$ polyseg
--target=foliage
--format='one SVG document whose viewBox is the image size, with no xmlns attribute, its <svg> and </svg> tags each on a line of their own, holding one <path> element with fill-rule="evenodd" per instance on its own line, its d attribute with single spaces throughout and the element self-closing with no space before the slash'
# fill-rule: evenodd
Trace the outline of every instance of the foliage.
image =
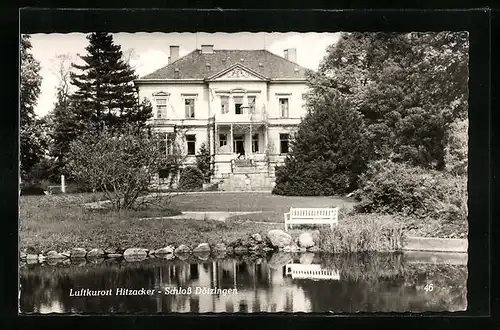
<svg viewBox="0 0 500 330">
<path fill-rule="evenodd" d="M 189 166 L 181 170 L 179 182 L 179 189 L 185 191 L 196 191 L 201 190 L 205 179 L 203 174 L 199 168 L 193 166 Z"/>
<path fill-rule="evenodd" d="M 206 145 L 205 143 L 202 143 L 198 152 L 198 154 L 196 158 L 196 164 L 197 168 L 201 171 L 204 177 L 204 182 L 210 182 L 211 177 L 214 173 L 213 169 L 211 165 L 211 158 L 210 151 Z"/>
<path fill-rule="evenodd" d="M 468 158 L 468 120 L 461 120 L 455 122 L 451 125 L 449 133 L 447 137 L 447 144 L 445 150 L 445 170 L 452 175 L 467 176 Z"/>
<path fill-rule="evenodd" d="M 97 123 L 101 126 L 119 128 L 123 125 L 132 123 L 142 125 L 151 117 L 152 109 L 151 104 L 145 100 L 139 105 L 137 91 L 133 83 L 137 77 L 131 67 L 124 59 L 120 46 L 114 44 L 112 34 L 99 32 L 88 35 L 89 44 L 86 48 L 87 54 L 79 57 L 86 63 L 82 65 L 72 64 L 73 68 L 77 69 L 80 73 L 71 72 L 71 83 L 78 89 L 71 97 L 78 118 L 85 123 Z"/>
<path fill-rule="evenodd" d="M 338 226 L 334 226 L 333 230 L 327 229 L 322 229 L 320 235 L 320 246 L 323 251 L 337 253 L 365 252 L 370 251 L 376 251 L 380 252 L 401 250 L 403 243 L 404 235 L 401 225 L 393 220 L 391 216 L 370 215 L 350 214 L 340 221 Z"/>
<path fill-rule="evenodd" d="M 388 214 L 398 214 L 409 217 L 424 218 L 428 217 L 450 221 L 467 221 L 467 186 L 465 177 L 452 176 L 438 171 L 428 170 L 402 163 L 397 163 L 390 161 L 376 161 L 369 164 L 367 171 L 360 176 L 359 188 L 355 193 L 355 198 L 361 202 L 354 207 L 357 212 L 372 212 Z"/>
<path fill-rule="evenodd" d="M 132 207 L 141 193 L 148 190 L 152 179 L 160 169 L 166 167 L 168 162 L 165 154 L 159 146 L 160 142 L 154 137 L 136 126 L 128 126 L 126 130 L 118 132 L 107 129 L 95 132 L 91 131 L 85 133 L 70 144 L 70 152 L 68 156 L 67 171 L 76 179 L 84 182 L 94 189 L 104 191 L 115 209 L 127 209 Z"/>
<path fill-rule="evenodd" d="M 39 160 L 39 162 L 34 165 L 31 169 L 29 175 L 29 181 L 35 183 L 35 184 L 40 182 L 43 180 L 48 180 L 52 182 L 59 182 L 60 178 L 56 170 L 56 163 L 54 159 L 49 157 L 44 157 Z"/>
<path fill-rule="evenodd" d="M 20 42 L 20 58 L 21 64 L 20 87 L 20 137 L 21 169 L 21 175 L 26 181 L 28 173 L 31 169 L 43 156 L 47 146 L 40 129 L 41 124 L 34 111 L 40 91 L 42 79 L 40 72 L 40 64 L 33 56 L 30 52 L 32 47 L 29 35 L 22 35 Z"/>
<path fill-rule="evenodd" d="M 364 160 L 366 156 L 368 148 L 364 134 L 364 127 L 362 118 L 358 112 L 352 110 L 352 105 L 339 97 L 339 93 L 330 90 L 330 93 L 319 96 L 309 102 L 310 110 L 301 123 L 291 145 L 291 151 L 285 160 L 284 166 L 276 169 L 276 185 L 272 193 L 283 195 L 332 195 L 348 192 L 355 188 L 357 175 L 362 172 L 365 166 Z"/>
<path fill-rule="evenodd" d="M 307 72 L 310 91 L 305 99 L 308 104 L 313 104 L 324 94 L 334 89 L 353 104 L 353 110 L 359 111 L 363 116 L 370 144 L 370 159 L 389 159 L 408 162 L 425 168 L 444 169 L 444 159 L 445 137 L 451 123 L 458 119 L 465 119 L 467 115 L 468 69 L 468 36 L 466 32 L 413 33 L 409 34 L 393 33 L 343 33 L 339 41 L 327 48 L 327 53 L 320 66 L 318 72 Z"/>
<path fill-rule="evenodd" d="M 184 244 L 195 246 L 200 243 L 228 243 L 255 233 L 259 233 L 264 237 L 265 231 L 260 223 L 232 223 L 221 226 L 221 221 L 211 220 L 204 221 L 194 220 L 178 220 L 166 221 L 162 219 L 149 219 L 143 222 L 138 218 L 170 216 L 179 213 L 174 210 L 163 207 L 156 207 L 143 210 L 131 210 L 109 211 L 104 213 L 87 210 L 81 204 L 94 201 L 94 198 L 107 199 L 104 194 L 66 195 L 30 196 L 22 196 L 20 202 L 20 250 L 31 247 L 35 253 L 52 250 L 62 251 L 74 248 L 76 244 L 84 249 L 115 247 L 119 246 L 124 248 L 133 247 L 161 248 L 171 244 L 175 245 Z M 167 205 L 164 200 L 161 205 Z"/>
</svg>

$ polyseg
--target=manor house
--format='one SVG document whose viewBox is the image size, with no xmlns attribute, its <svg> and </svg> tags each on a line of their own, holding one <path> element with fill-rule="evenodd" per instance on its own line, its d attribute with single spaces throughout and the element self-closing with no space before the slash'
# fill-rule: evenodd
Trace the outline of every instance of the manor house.
<svg viewBox="0 0 500 330">
<path fill-rule="evenodd" d="M 204 45 L 183 57 L 179 57 L 179 46 L 171 45 L 168 65 L 148 75 L 136 80 L 140 100 L 147 99 L 151 101 L 153 108 L 152 126 L 156 132 L 165 136 L 167 152 L 171 152 L 172 143 L 168 136 L 179 136 L 174 132 L 181 132 L 183 150 L 186 155 L 185 165 L 195 164 L 197 155 L 202 144 L 207 147 L 212 157 L 214 175 L 211 181 L 218 184 L 221 190 L 252 190 L 269 189 L 273 187 L 275 166 L 281 164 L 289 150 L 289 141 L 306 112 L 303 97 L 307 90 L 305 78 L 305 69 L 296 63 L 296 48 L 284 49 L 284 57 L 278 56 L 266 50 L 227 50 L 217 49 L 212 45 Z M 159 177 L 160 184 L 167 178 Z"/>
</svg>

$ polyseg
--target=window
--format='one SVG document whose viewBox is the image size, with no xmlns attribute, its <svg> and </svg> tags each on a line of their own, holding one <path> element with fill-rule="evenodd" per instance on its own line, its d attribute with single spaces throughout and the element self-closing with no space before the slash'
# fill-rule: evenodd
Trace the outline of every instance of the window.
<svg viewBox="0 0 500 330">
<path fill-rule="evenodd" d="M 195 155 L 196 147 L 196 136 L 194 135 L 186 135 L 187 147 L 188 155 Z"/>
<path fill-rule="evenodd" d="M 254 96 L 249 96 L 248 99 L 249 109 L 249 113 L 255 113 L 256 101 L 256 97 Z"/>
<path fill-rule="evenodd" d="M 279 102 L 280 116 L 282 118 L 288 118 L 289 116 L 289 99 L 287 98 L 279 98 Z"/>
<path fill-rule="evenodd" d="M 280 152 L 281 154 L 285 154 L 289 152 L 289 134 L 280 134 Z"/>
<path fill-rule="evenodd" d="M 219 134 L 219 146 L 221 147 L 227 145 L 227 134 Z"/>
<path fill-rule="evenodd" d="M 234 97 L 235 110 L 235 114 L 243 114 L 243 107 L 242 109 L 243 102 L 242 97 Z"/>
<path fill-rule="evenodd" d="M 257 134 L 253 134 L 252 139 L 252 152 L 255 153 L 259 152 L 259 135 Z"/>
<path fill-rule="evenodd" d="M 167 116 L 167 98 L 163 96 L 164 97 L 157 97 L 156 100 L 156 117 L 159 118 L 166 118 Z"/>
<path fill-rule="evenodd" d="M 185 112 L 186 118 L 195 118 L 195 99 L 193 98 L 185 98 L 184 102 L 185 104 Z"/>
<path fill-rule="evenodd" d="M 227 96 L 221 96 L 221 112 L 222 114 L 229 113 L 229 97 Z"/>
</svg>

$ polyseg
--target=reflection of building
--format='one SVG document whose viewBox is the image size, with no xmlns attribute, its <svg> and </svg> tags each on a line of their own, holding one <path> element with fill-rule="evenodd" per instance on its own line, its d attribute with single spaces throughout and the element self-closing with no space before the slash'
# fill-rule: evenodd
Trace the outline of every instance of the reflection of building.
<svg viewBox="0 0 500 330">
<path fill-rule="evenodd" d="M 247 313 L 258 312 L 297 312 L 302 311 L 306 312 L 311 310 L 311 303 L 301 288 L 286 278 L 283 270 L 272 269 L 265 263 L 260 264 L 241 262 L 234 260 L 222 260 L 217 262 L 194 264 L 171 265 L 161 268 L 156 283 L 164 288 L 180 287 L 184 288 L 191 287 L 193 291 L 198 287 L 210 289 L 220 288 L 225 289 L 238 289 L 236 294 L 210 294 L 172 295 L 168 297 L 171 312 L 197 312 L 201 313 L 212 312 L 243 312 Z M 158 300 L 157 312 L 162 312 L 162 305 Z"/>
<path fill-rule="evenodd" d="M 321 265 L 317 264 L 310 264 L 306 265 L 302 264 L 286 264 L 286 276 L 291 275 L 292 279 L 326 279 L 339 280 L 340 278 L 339 272 L 335 270 L 325 269 L 321 268 Z"/>
</svg>

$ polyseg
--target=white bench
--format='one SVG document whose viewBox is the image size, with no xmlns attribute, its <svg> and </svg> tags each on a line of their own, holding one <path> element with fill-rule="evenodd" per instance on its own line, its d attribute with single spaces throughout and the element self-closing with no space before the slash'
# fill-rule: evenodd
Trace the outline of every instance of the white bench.
<svg viewBox="0 0 500 330">
<path fill-rule="evenodd" d="M 301 224 L 329 224 L 332 230 L 333 226 L 338 224 L 338 208 L 290 208 L 289 212 L 284 214 L 285 226 L 285 231 L 287 231 L 288 227 L 292 228 L 292 225 Z"/>
</svg>

